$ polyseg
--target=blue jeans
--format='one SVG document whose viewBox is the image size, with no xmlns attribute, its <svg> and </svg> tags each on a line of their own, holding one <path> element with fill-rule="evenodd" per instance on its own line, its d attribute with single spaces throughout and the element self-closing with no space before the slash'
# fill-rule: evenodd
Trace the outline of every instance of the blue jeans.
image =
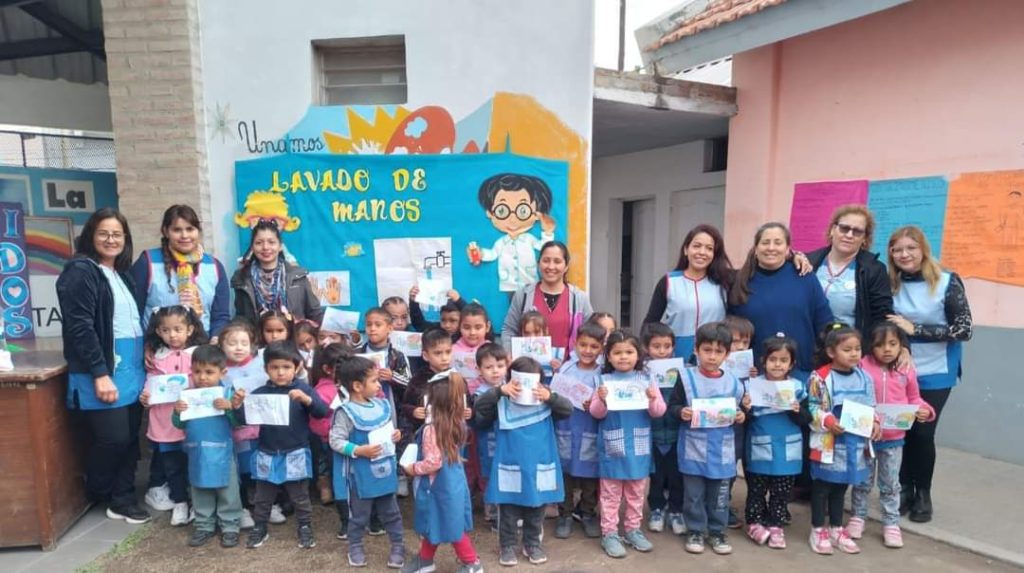
<svg viewBox="0 0 1024 573">
<path fill-rule="evenodd" d="M 902 459 L 903 447 L 880 448 L 876 452 L 876 458 L 870 463 L 871 472 L 867 480 L 853 487 L 852 498 L 852 509 L 855 516 L 862 518 L 867 517 L 868 497 L 876 479 L 876 474 L 879 487 L 883 526 L 899 525 L 900 521 L 899 509 L 901 486 L 899 478 Z"/>
<path fill-rule="evenodd" d="M 730 500 L 729 485 L 730 479 L 710 479 L 697 475 L 683 474 L 684 494 L 683 513 L 687 531 L 692 532 L 719 534 L 724 533 L 728 520 L 728 512 Z"/>
</svg>

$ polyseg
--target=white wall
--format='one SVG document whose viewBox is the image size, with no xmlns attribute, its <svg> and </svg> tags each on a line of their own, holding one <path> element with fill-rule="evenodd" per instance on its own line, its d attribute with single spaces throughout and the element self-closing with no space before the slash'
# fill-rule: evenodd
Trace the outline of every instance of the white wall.
<svg viewBox="0 0 1024 573">
<path fill-rule="evenodd" d="M 613 312 L 618 318 L 621 268 L 621 226 L 623 202 L 650 198 L 655 200 L 654 266 L 657 275 L 673 268 L 678 258 L 680 237 L 695 223 L 688 221 L 680 223 L 681 215 L 673 212 L 673 197 L 682 192 L 722 188 L 722 200 L 724 204 L 725 172 L 704 173 L 704 141 L 689 143 L 639 152 L 595 159 L 592 168 L 590 297 L 595 310 Z M 688 227 L 677 232 L 675 228 L 680 225 Z"/>
<path fill-rule="evenodd" d="M 0 74 L 0 124 L 6 124 L 92 131 L 112 131 L 110 105 L 107 85 L 102 83 L 88 84 L 68 82 L 62 79 L 54 80 L 37 79 L 21 75 L 15 76 Z"/>
<path fill-rule="evenodd" d="M 443 2 L 412 2 L 397 0 L 310 0 L 282 2 L 277 0 L 247 0 L 243 11 L 233 2 L 202 2 L 200 16 L 203 66 L 204 104 L 207 109 L 209 163 L 216 251 L 227 261 L 238 253 L 237 238 L 229 220 L 234 208 L 233 161 L 248 156 L 234 129 L 238 121 L 257 120 L 261 139 L 275 139 L 301 119 L 312 100 L 313 70 L 311 40 L 318 39 L 404 34 L 406 43 L 409 109 L 432 103 L 446 107 L 456 121 L 478 108 L 499 91 L 529 94 L 555 113 L 570 127 L 590 140 L 593 84 L 593 8 L 591 0 L 524 0 L 513 2 L 494 0 L 447 0 Z M 217 106 L 230 108 L 230 134 L 222 138 L 209 130 Z"/>
</svg>

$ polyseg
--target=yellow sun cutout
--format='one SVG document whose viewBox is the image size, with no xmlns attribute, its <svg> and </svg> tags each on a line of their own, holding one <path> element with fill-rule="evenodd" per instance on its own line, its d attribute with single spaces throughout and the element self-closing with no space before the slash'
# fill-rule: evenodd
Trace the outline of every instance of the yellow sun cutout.
<svg viewBox="0 0 1024 573">
<path fill-rule="evenodd" d="M 396 108 L 394 116 L 389 115 L 382 106 L 377 106 L 372 124 L 352 109 L 346 109 L 350 133 L 348 137 L 326 131 L 322 132 L 328 149 L 331 153 L 350 154 L 383 154 L 389 140 L 397 127 L 411 112 L 403 106 Z"/>
</svg>

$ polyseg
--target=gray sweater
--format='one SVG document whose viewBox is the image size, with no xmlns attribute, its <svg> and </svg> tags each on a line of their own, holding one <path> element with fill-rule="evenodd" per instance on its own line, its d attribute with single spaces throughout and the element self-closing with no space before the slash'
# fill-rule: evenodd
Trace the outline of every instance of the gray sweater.
<svg viewBox="0 0 1024 573">
<path fill-rule="evenodd" d="M 532 310 L 538 310 L 534 304 L 534 294 L 538 283 L 534 283 L 521 288 L 513 294 L 502 328 L 501 337 L 503 343 L 507 350 L 511 353 L 511 338 L 519 335 L 518 329 L 520 320 L 525 313 Z M 574 346 L 577 332 L 579 328 L 593 312 L 587 293 L 570 284 L 567 283 L 569 298 L 570 329 L 568 346 L 570 351 Z"/>
</svg>

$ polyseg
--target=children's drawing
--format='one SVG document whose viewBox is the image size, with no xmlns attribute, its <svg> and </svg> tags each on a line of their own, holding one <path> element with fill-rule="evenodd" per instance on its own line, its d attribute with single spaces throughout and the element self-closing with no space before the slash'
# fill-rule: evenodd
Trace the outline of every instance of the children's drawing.
<svg viewBox="0 0 1024 573">
<path fill-rule="evenodd" d="M 867 438 L 870 438 L 872 432 L 875 412 L 873 407 L 850 401 L 845 401 L 842 405 L 842 413 L 840 417 L 839 423 L 843 428 L 845 432 Z"/>
<path fill-rule="evenodd" d="M 368 432 L 368 444 L 373 445 L 382 445 L 382 452 L 371 460 L 375 461 L 387 457 L 396 456 L 395 445 L 392 439 L 395 427 L 389 422 L 383 426 Z"/>
<path fill-rule="evenodd" d="M 465 380 L 470 380 L 479 377 L 479 373 L 474 353 L 466 352 L 453 352 L 451 358 L 451 368 L 460 374 Z"/>
<path fill-rule="evenodd" d="M 732 352 L 728 355 L 722 366 L 724 370 L 741 380 L 747 380 L 750 376 L 750 371 L 754 364 L 753 350 L 748 349 L 742 351 Z"/>
<path fill-rule="evenodd" d="M 448 291 L 451 290 L 451 280 L 440 278 L 424 278 L 417 281 L 419 292 L 415 300 L 420 306 L 425 315 L 440 315 L 440 309 L 448 301 Z"/>
<path fill-rule="evenodd" d="M 878 404 L 875 410 L 881 421 L 881 428 L 884 430 L 899 430 L 906 431 L 911 428 L 916 419 L 916 413 L 919 406 L 912 404 Z"/>
<path fill-rule="evenodd" d="M 334 333 L 347 334 L 358 331 L 358 325 L 360 318 L 360 313 L 353 311 L 345 311 L 330 307 L 326 307 L 320 329 Z"/>
<path fill-rule="evenodd" d="M 510 374 L 510 383 L 518 383 L 520 387 L 520 391 L 516 398 L 512 401 L 521 405 L 537 405 L 539 402 L 534 394 L 534 390 L 540 385 L 541 374 L 537 373 L 529 373 L 512 370 Z"/>
<path fill-rule="evenodd" d="M 214 386 L 204 388 L 188 389 L 182 390 L 179 399 L 185 401 L 188 407 L 185 411 L 180 414 L 180 419 L 184 421 L 201 418 L 216 416 L 223 416 L 225 412 L 214 407 L 214 401 L 224 397 L 224 388 L 220 386 Z"/>
<path fill-rule="evenodd" d="M 706 428 L 717 428 L 730 426 L 734 423 L 737 411 L 737 406 L 735 397 L 722 397 L 718 398 L 699 398 L 692 400 L 691 408 L 693 413 L 690 426 L 695 429 Z"/>
<path fill-rule="evenodd" d="M 779 410 L 790 410 L 796 401 L 796 382 L 792 380 L 776 381 L 769 381 L 762 378 L 750 379 L 747 385 L 747 390 L 751 400 L 751 405 Z"/>
<path fill-rule="evenodd" d="M 246 396 L 244 402 L 246 425 L 288 425 L 290 421 L 290 399 L 288 395 L 280 394 L 258 394 Z"/>
<path fill-rule="evenodd" d="M 592 398 L 594 389 L 572 376 L 560 374 L 556 374 L 553 378 L 550 387 L 551 391 L 568 398 L 575 408 L 581 410 L 585 410 L 584 403 Z"/>
<path fill-rule="evenodd" d="M 544 336 L 540 337 L 511 337 L 511 349 L 513 359 L 525 356 L 532 358 L 542 365 L 549 364 L 554 357 L 551 340 L 550 336 Z"/>
<path fill-rule="evenodd" d="M 336 271 L 308 272 L 308 279 L 314 293 L 322 306 L 347 306 L 351 305 L 350 282 L 350 276 L 349 271 L 338 270 Z"/>
<path fill-rule="evenodd" d="M 387 354 L 383 351 L 375 352 L 359 354 L 355 355 L 367 359 L 374 363 L 378 369 L 382 369 L 387 368 Z"/>
<path fill-rule="evenodd" d="M 394 331 L 390 333 L 389 338 L 391 345 L 401 352 L 407 357 L 420 357 L 422 354 L 421 333 L 416 332 Z"/>
<path fill-rule="evenodd" d="M 602 376 L 602 385 L 607 386 L 608 392 L 605 402 L 609 411 L 634 410 L 647 409 L 649 401 L 646 395 L 647 382 L 645 378 L 633 376 L 618 376 L 614 375 Z"/>
<path fill-rule="evenodd" d="M 673 388 L 679 379 L 681 371 L 685 368 L 685 361 L 681 358 L 671 358 L 667 359 L 657 359 L 648 361 L 647 366 L 652 379 L 659 388 Z"/>
<path fill-rule="evenodd" d="M 184 374 L 168 374 L 166 375 L 156 375 L 148 377 L 149 389 L 149 404 L 154 405 L 159 404 L 174 403 L 178 401 L 182 390 L 188 388 L 188 376 Z"/>
</svg>

